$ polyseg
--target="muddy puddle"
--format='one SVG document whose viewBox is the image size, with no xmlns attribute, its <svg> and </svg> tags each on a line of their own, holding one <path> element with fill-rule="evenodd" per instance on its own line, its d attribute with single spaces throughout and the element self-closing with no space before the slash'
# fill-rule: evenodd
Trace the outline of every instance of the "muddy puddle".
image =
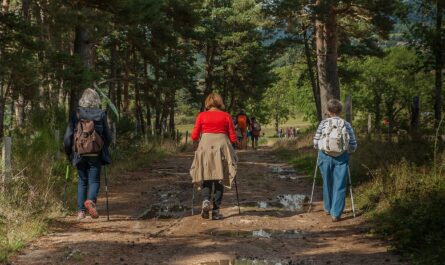
<svg viewBox="0 0 445 265">
<path fill-rule="evenodd" d="M 313 261 L 306 262 L 304 261 L 296 262 L 298 261 L 288 260 L 275 260 L 257 259 L 241 258 L 243 259 L 226 260 L 212 261 L 200 263 L 197 264 L 200 265 L 314 265 Z"/>
<path fill-rule="evenodd" d="M 187 212 L 192 209 L 189 205 L 185 205 L 181 203 L 179 196 L 182 193 L 178 190 L 172 189 L 168 186 L 169 187 L 159 187 L 154 190 L 158 202 L 154 204 L 149 205 L 136 219 L 149 219 L 153 218 L 164 219 L 180 218 L 187 214 Z"/>
<path fill-rule="evenodd" d="M 216 236 L 228 237 L 239 238 L 266 238 L 271 239 L 269 238 L 288 239 L 304 239 L 307 233 L 299 230 L 281 230 L 261 229 L 258 230 L 249 231 L 237 230 L 213 230 L 205 232 L 205 234 Z"/>
<path fill-rule="evenodd" d="M 281 175 L 295 174 L 297 173 L 295 169 L 287 167 L 273 166 L 271 168 L 272 173 L 283 174 Z"/>
<path fill-rule="evenodd" d="M 283 265 L 294 264 L 287 261 L 277 261 L 259 260 L 253 259 L 255 260 L 243 259 L 238 259 L 234 260 L 227 260 L 213 261 L 201 263 L 198 264 L 201 265 Z"/>
<path fill-rule="evenodd" d="M 273 166 L 272 168 L 271 166 L 272 177 L 280 180 L 297 181 L 301 180 L 302 179 L 307 178 L 307 176 L 299 174 L 298 173 L 295 169 L 287 167 Z"/>
<path fill-rule="evenodd" d="M 250 202 L 245 202 L 240 205 L 243 207 L 248 209 L 245 210 L 262 211 L 280 211 L 301 212 L 306 211 L 308 206 L 307 203 L 309 199 L 306 195 L 302 194 L 280 194 L 273 200 Z"/>
</svg>

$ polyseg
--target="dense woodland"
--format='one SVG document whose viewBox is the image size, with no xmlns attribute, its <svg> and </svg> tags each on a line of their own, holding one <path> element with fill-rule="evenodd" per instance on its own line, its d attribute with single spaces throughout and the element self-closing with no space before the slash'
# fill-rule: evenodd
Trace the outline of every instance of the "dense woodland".
<svg viewBox="0 0 445 265">
<path fill-rule="evenodd" d="M 178 114 L 193 115 L 202 108 L 203 97 L 215 89 L 223 95 L 228 111 L 234 113 L 240 108 L 246 108 L 264 122 L 274 122 L 278 125 L 297 112 L 303 113 L 313 121 L 322 119 L 324 102 L 331 97 L 342 98 L 346 92 L 353 96 L 355 114 L 372 113 L 376 129 L 380 129 L 383 118 L 389 119 L 391 125 L 400 126 L 409 118 L 412 96 L 420 96 L 422 114 L 433 112 L 436 126 L 442 117 L 443 20 L 442 1 L 289 1 L 285 0 L 159 1 L 17 1 L 3 0 L 0 21 L 1 41 L 0 61 L 1 68 L 0 135 L 11 134 L 14 129 L 23 129 L 32 126 L 33 115 L 47 119 L 52 127 L 61 127 L 64 119 L 76 106 L 79 95 L 85 87 L 99 88 L 116 107 L 124 127 L 133 126 L 138 133 L 147 134 L 175 131 L 175 118 Z M 355 67 L 355 63 L 361 64 L 363 60 L 368 62 L 367 67 Z M 389 67 L 380 68 L 379 60 Z"/>
<path fill-rule="evenodd" d="M 158 136 L 170 137 L 175 134 L 180 117 L 192 123 L 194 117 L 203 107 L 203 99 L 212 91 L 220 92 L 230 113 L 235 114 L 241 107 L 265 124 L 272 124 L 277 128 L 294 115 L 302 115 L 315 126 L 323 117 L 327 100 L 351 95 L 353 104 L 353 123 L 365 151 L 358 155 L 353 169 L 362 184 L 372 180 L 372 184 L 365 184 L 363 209 L 371 211 L 383 200 L 387 206 L 395 202 L 398 209 L 417 208 L 409 196 L 428 198 L 430 190 L 435 200 L 421 200 L 424 211 L 444 204 L 442 166 L 440 135 L 444 109 L 443 82 L 445 43 L 444 25 L 445 1 L 441 0 L 211 0 L 113 0 L 109 1 L 21 0 L 2 0 L 0 15 L 0 137 L 11 136 L 14 140 L 14 173 L 29 176 L 25 184 L 20 182 L 10 199 L 0 200 L 0 207 L 15 209 L 18 205 L 24 209 L 23 220 L 40 215 L 53 203 L 49 198 L 59 202 L 65 163 L 53 162 L 55 149 L 60 148 L 54 141 L 54 130 L 64 131 L 69 116 L 76 108 L 81 92 L 88 87 L 99 89 L 118 137 L 132 138 Z M 397 240 L 396 249 L 423 259 L 422 253 L 412 252 L 416 244 L 433 250 L 445 245 L 439 239 L 445 230 L 436 221 L 441 215 L 437 212 L 423 226 L 433 228 L 431 237 L 418 243 L 420 235 L 414 232 L 428 216 L 417 216 L 405 224 L 412 233 L 400 235 L 387 224 L 380 233 Z M 385 176 L 399 176 L 394 166 L 403 158 L 402 168 L 422 180 L 421 184 L 409 180 L 404 192 L 390 190 L 377 195 L 370 191 L 391 188 Z M 390 134 L 399 135 L 398 141 L 403 147 L 389 149 L 378 155 L 377 147 L 391 140 Z M 119 147 L 119 140 L 113 154 L 117 163 L 125 156 L 125 143 Z M 443 264 L 443 255 L 432 255 L 427 264 Z M 411 212 L 393 218 L 393 228 L 399 226 Z M 0 250 L 11 251 L 1 236 L 7 232 L 0 227 Z M 0 213 L 0 224 L 17 217 Z M 134 144 L 130 152 L 137 153 L 140 145 Z M 418 194 L 416 187 L 428 186 Z M 366 138 L 369 118 L 372 126 Z M 378 144 L 367 143 L 373 138 Z M 45 193 L 44 199 L 35 195 Z"/>
</svg>

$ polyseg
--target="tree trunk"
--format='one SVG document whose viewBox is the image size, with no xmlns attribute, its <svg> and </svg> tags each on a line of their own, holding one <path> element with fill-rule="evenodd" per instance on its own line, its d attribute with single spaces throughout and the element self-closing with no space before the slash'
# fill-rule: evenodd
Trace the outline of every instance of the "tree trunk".
<svg viewBox="0 0 445 265">
<path fill-rule="evenodd" d="M 174 103 L 170 105 L 169 116 L 169 127 L 170 135 L 171 135 L 173 139 L 175 135 L 175 118 L 174 120 L 175 112 L 175 105 Z M 173 96 L 173 100 L 174 102 L 174 98 Z"/>
<path fill-rule="evenodd" d="M 414 96 L 416 97 L 413 97 L 411 108 L 411 123 L 410 130 L 412 135 L 414 136 L 417 134 L 419 126 L 420 110 L 420 97 L 418 96 Z"/>
<path fill-rule="evenodd" d="M 128 114 L 129 104 L 130 106 L 129 91 L 129 71 L 128 67 L 124 62 L 124 73 L 123 90 L 123 112 L 124 114 Z"/>
<path fill-rule="evenodd" d="M 110 55 L 111 53 L 110 62 L 110 75 L 109 77 L 113 81 L 109 82 L 109 97 L 111 101 L 115 104 L 117 104 L 116 100 L 116 96 L 117 72 L 117 48 L 115 43 L 112 43 L 110 49 Z"/>
<path fill-rule="evenodd" d="M 152 129 L 151 112 L 150 93 L 150 88 L 151 88 L 150 84 L 147 83 L 146 86 L 147 86 L 145 90 L 145 96 L 144 100 L 146 111 L 146 118 L 147 130 L 146 130 L 148 135 L 152 135 Z M 146 78 L 147 74 L 147 62 L 144 58 L 144 78 Z"/>
<path fill-rule="evenodd" d="M 17 99 L 16 99 L 14 103 L 16 105 L 14 106 L 15 114 L 16 128 L 20 129 L 23 128 L 25 119 L 25 105 L 26 105 L 24 97 L 22 93 L 20 92 Z"/>
<path fill-rule="evenodd" d="M 154 104 L 155 112 L 155 122 L 154 126 L 156 135 L 161 135 L 162 131 L 162 126 L 161 121 L 162 123 L 161 116 L 162 112 L 161 105 L 161 89 L 159 83 L 159 79 L 160 75 L 159 70 L 159 64 L 155 64 L 154 67 L 155 84 L 154 91 L 155 100 Z"/>
<path fill-rule="evenodd" d="M 327 102 L 333 98 L 339 99 L 340 95 L 337 60 L 338 55 L 337 52 L 337 21 L 334 7 L 330 4 L 323 3 L 327 0 L 317 0 L 316 5 L 323 8 L 324 14 L 317 14 L 315 23 L 316 27 L 317 64 L 320 90 L 320 99 L 322 114 L 324 115 L 327 111 Z"/>
<path fill-rule="evenodd" d="M 22 8 L 23 16 L 26 21 L 29 21 L 29 14 L 30 4 L 30 0 L 22 0 Z"/>
<path fill-rule="evenodd" d="M 9 8 L 10 2 L 9 0 L 3 0 L 2 3 L 2 12 L 5 12 L 3 13 L 9 12 Z"/>
<path fill-rule="evenodd" d="M 443 5 L 442 1 L 437 1 L 436 29 L 434 48 L 435 62 L 435 98 L 434 102 L 435 118 L 435 123 L 436 127 L 438 126 L 442 117 L 442 82 L 444 63 L 442 51 L 442 45 L 443 47 L 442 39 L 442 35 Z"/>
<path fill-rule="evenodd" d="M 313 92 L 314 100 L 316 108 L 317 114 L 317 120 L 320 121 L 322 120 L 322 115 L 320 99 L 320 88 L 316 79 L 316 76 L 314 70 L 314 65 L 312 59 L 311 49 L 309 41 L 307 34 L 307 28 L 304 28 L 304 32 L 303 34 L 305 53 L 307 66 L 308 68 L 308 72 Z"/>
<path fill-rule="evenodd" d="M 381 127 L 381 122 L 382 118 L 381 109 L 380 105 L 382 100 L 381 93 L 380 95 L 379 91 L 375 91 L 374 93 L 374 97 L 373 102 L 374 100 L 374 106 L 373 110 L 375 115 L 374 127 L 376 132 L 380 131 Z"/>
<path fill-rule="evenodd" d="M 277 114 L 275 117 L 275 131 L 277 134 L 278 137 L 279 127 L 279 118 Z"/>
<path fill-rule="evenodd" d="M 22 129 L 21 128 L 23 127 L 25 119 L 25 108 L 26 104 L 24 96 L 22 91 L 18 91 L 18 97 L 15 101 L 14 104 L 16 122 L 16 128 Z M 24 19 L 28 24 L 29 22 L 29 0 L 22 0 L 22 14 Z"/>
<path fill-rule="evenodd" d="M 0 100 L 0 138 L 1 140 L 4 136 L 4 125 L 5 107 L 5 98 L 2 93 Z"/>
<path fill-rule="evenodd" d="M 74 54 L 80 57 L 83 63 L 83 66 L 87 69 L 92 69 L 93 63 L 92 52 L 91 45 L 88 32 L 84 27 L 78 25 L 75 29 L 74 50 Z M 73 113 L 77 105 L 77 103 L 80 97 L 80 92 L 87 87 L 76 86 L 72 86 L 70 90 L 70 98 L 69 107 L 70 113 Z"/>
<path fill-rule="evenodd" d="M 133 70 L 134 78 L 135 100 L 135 106 L 136 104 L 135 111 L 138 130 L 142 133 L 140 134 L 145 135 L 145 125 L 144 120 L 141 100 L 140 95 L 139 73 L 138 60 L 136 51 L 134 47 L 133 46 Z"/>
<path fill-rule="evenodd" d="M 205 110 L 204 109 L 204 101 L 207 96 L 207 95 L 211 93 L 213 88 L 213 77 L 214 61 L 216 49 L 216 42 L 214 41 L 208 41 L 206 47 L 206 64 L 205 68 L 206 72 L 205 81 L 205 89 L 204 93 L 201 107 L 201 111 Z"/>
</svg>

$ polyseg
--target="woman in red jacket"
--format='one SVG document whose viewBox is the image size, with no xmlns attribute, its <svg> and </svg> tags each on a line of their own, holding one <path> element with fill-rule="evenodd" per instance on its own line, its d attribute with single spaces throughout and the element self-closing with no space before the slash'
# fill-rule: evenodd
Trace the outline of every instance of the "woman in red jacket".
<svg viewBox="0 0 445 265">
<path fill-rule="evenodd" d="M 237 139 L 232 118 L 228 113 L 224 111 L 225 107 L 220 94 L 213 92 L 205 99 L 205 105 L 206 111 L 200 113 L 197 118 L 192 134 L 192 139 L 196 144 L 199 142 L 190 171 L 193 183 L 202 189 L 202 195 L 203 199 L 201 216 L 206 219 L 210 218 L 210 210 L 212 206 L 210 201 L 211 197 L 212 186 L 214 186 L 212 217 L 213 220 L 220 220 L 222 216 L 219 211 L 221 204 L 224 190 L 224 186 L 231 188 L 231 186 L 236 174 L 238 160 L 232 145 L 237 143 Z"/>
</svg>

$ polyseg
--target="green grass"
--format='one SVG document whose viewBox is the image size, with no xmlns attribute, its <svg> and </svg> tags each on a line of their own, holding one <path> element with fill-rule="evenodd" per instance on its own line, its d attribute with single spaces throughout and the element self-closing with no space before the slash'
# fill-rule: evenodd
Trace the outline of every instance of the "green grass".
<svg viewBox="0 0 445 265">
<path fill-rule="evenodd" d="M 304 121 L 303 116 L 304 115 L 296 115 L 296 117 L 291 118 L 284 124 L 279 125 L 280 129 L 282 127 L 284 132 L 287 127 L 294 127 L 299 128 L 300 133 L 304 132 L 309 128 L 310 128 L 312 124 L 308 121 Z M 268 137 L 272 137 L 276 136 L 275 125 L 273 124 L 267 124 L 262 126 L 262 133 L 263 133 Z"/>
<path fill-rule="evenodd" d="M 281 147 L 274 151 L 274 154 L 281 159 L 286 161 L 292 165 L 296 169 L 298 173 L 308 175 L 313 175 L 315 167 L 316 159 L 316 152 L 310 153 L 303 153 L 298 151 L 298 150 L 286 148 Z"/>
</svg>

